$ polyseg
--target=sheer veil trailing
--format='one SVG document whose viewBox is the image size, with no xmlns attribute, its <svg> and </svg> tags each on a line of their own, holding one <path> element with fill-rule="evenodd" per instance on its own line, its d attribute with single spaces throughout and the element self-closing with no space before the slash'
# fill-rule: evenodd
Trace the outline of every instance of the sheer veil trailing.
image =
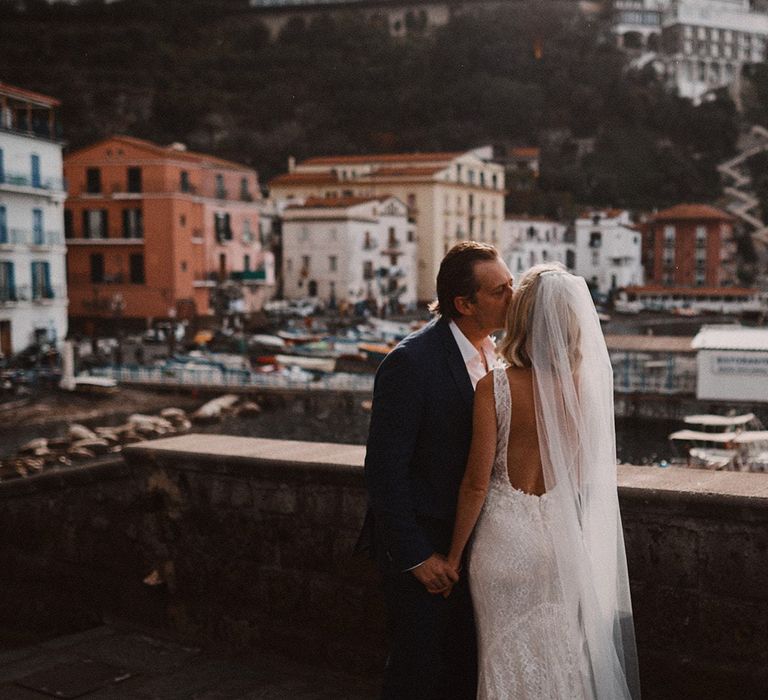
<svg viewBox="0 0 768 700">
<path fill-rule="evenodd" d="M 533 368 L 538 432 L 546 487 L 559 515 L 553 526 L 556 556 L 573 639 L 582 639 L 586 667 L 585 696 L 599 700 L 640 699 L 639 681 L 626 560 L 617 492 L 612 370 L 600 324 L 584 279 L 565 272 L 552 271 L 541 274 L 531 321 L 528 348 Z"/>
</svg>

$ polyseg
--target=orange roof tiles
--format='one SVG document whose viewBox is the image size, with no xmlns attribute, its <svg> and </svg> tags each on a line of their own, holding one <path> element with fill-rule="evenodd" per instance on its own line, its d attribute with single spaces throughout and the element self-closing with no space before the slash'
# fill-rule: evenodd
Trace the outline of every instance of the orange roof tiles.
<svg viewBox="0 0 768 700">
<path fill-rule="evenodd" d="M 596 215 L 600 215 L 606 218 L 615 218 L 621 215 L 624 210 L 615 208 L 611 208 L 607 209 L 597 209 L 582 211 L 578 218 L 590 218 Z"/>
<path fill-rule="evenodd" d="M 449 161 L 461 156 L 465 152 L 434 152 L 432 153 L 405 153 L 395 154 L 391 153 L 379 154 L 353 155 L 323 156 L 310 158 L 302 162 L 301 165 L 344 165 L 376 163 L 410 163 L 444 161 Z"/>
<path fill-rule="evenodd" d="M 60 100 L 46 95 L 10 85 L 6 83 L 0 82 L 0 94 L 17 99 L 37 104 L 46 107 L 55 107 L 61 104 Z"/>
<path fill-rule="evenodd" d="M 247 171 L 255 170 L 249 166 L 220 158 L 207 154 L 175 148 L 171 145 L 163 146 L 147 140 L 125 135 L 115 135 L 104 139 L 71 153 L 66 157 L 71 158 L 84 151 L 89 150 L 101 144 L 117 141 L 146 150 L 161 157 L 193 162 L 203 165 L 210 164 L 224 168 Z"/>
<path fill-rule="evenodd" d="M 272 179 L 269 183 L 271 186 L 278 185 L 298 185 L 335 184 L 339 182 L 337 178 L 329 173 L 304 173 L 292 172 L 279 175 Z"/>
<path fill-rule="evenodd" d="M 127 136 L 117 136 L 113 138 L 141 146 L 153 148 L 167 157 L 174 157 L 197 162 L 202 164 L 209 163 L 240 170 L 253 170 L 249 166 L 217 157 L 209 154 L 175 148 L 171 145 L 163 146 L 145 140 Z"/>
<path fill-rule="evenodd" d="M 373 201 L 380 201 L 385 198 L 378 196 L 356 197 L 330 197 L 326 198 L 320 197 L 308 197 L 305 201 L 303 205 L 291 205 L 287 208 L 295 209 L 302 208 L 345 208 Z"/>
<path fill-rule="evenodd" d="M 728 213 L 709 205 L 701 204 L 680 204 L 661 211 L 651 216 L 649 220 L 654 221 L 689 220 L 713 220 L 732 221 L 733 217 Z"/>
<path fill-rule="evenodd" d="M 510 154 L 514 157 L 519 158 L 531 158 L 531 159 L 540 157 L 540 148 L 536 147 L 515 147 L 510 150 Z"/>
<path fill-rule="evenodd" d="M 431 176 L 445 169 L 445 166 L 433 166 L 431 167 L 384 167 L 376 169 L 371 175 L 377 177 L 404 176 L 418 177 L 419 176 Z"/>
</svg>

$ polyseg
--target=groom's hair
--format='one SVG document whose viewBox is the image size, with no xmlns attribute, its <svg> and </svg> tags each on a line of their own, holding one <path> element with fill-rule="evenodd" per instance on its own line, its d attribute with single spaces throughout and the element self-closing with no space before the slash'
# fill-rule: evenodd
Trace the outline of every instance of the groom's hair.
<svg viewBox="0 0 768 700">
<path fill-rule="evenodd" d="M 441 263 L 436 282 L 437 300 L 430 305 L 429 309 L 433 314 L 444 316 L 451 319 L 460 317 L 460 313 L 456 308 L 454 303 L 455 297 L 466 297 L 473 301 L 479 288 L 474 272 L 475 263 L 482 261 L 492 261 L 500 257 L 499 253 L 496 248 L 491 245 L 474 241 L 464 241 L 453 246 L 446 254 Z"/>
</svg>

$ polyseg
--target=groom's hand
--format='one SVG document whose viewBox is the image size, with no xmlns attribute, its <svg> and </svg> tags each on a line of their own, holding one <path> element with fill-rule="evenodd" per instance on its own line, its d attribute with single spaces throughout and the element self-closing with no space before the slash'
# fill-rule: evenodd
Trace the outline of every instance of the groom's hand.
<svg viewBox="0 0 768 700">
<path fill-rule="evenodd" d="M 429 593 L 438 594 L 450 589 L 458 580 L 458 575 L 454 569 L 448 563 L 445 557 L 435 552 L 424 562 L 410 572 L 425 586 Z"/>
</svg>

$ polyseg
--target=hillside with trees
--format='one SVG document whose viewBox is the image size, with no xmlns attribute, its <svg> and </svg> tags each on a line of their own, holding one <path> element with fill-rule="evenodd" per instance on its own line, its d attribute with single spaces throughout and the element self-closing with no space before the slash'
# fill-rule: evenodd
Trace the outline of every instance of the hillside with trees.
<svg viewBox="0 0 768 700">
<path fill-rule="evenodd" d="M 538 193 L 525 207 L 552 214 L 564 197 L 578 203 L 645 208 L 659 207 L 685 200 L 713 200 L 721 188 L 715 165 L 733 151 L 738 129 L 735 107 L 726 96 L 697 107 L 665 92 L 653 73 L 627 73 L 625 57 L 616 50 L 606 25 L 585 20 L 575 8 L 526 0 L 501 11 L 456 16 L 448 25 L 427 34 L 415 28 L 405 39 L 393 38 L 384 27 L 352 11 L 324 14 L 311 23 L 293 19 L 274 39 L 244 2 L 202 2 L 195 0 L 126 0 L 106 5 L 98 0 L 74 6 L 33 1 L 0 0 L 0 80 L 62 98 L 61 114 L 69 147 L 75 149 L 108 134 L 124 133 L 164 143 L 176 141 L 257 167 L 264 181 L 285 169 L 288 156 L 409 150 L 452 150 L 484 145 L 540 145 L 543 151 Z M 754 104 L 768 112 L 762 93 Z"/>
</svg>

